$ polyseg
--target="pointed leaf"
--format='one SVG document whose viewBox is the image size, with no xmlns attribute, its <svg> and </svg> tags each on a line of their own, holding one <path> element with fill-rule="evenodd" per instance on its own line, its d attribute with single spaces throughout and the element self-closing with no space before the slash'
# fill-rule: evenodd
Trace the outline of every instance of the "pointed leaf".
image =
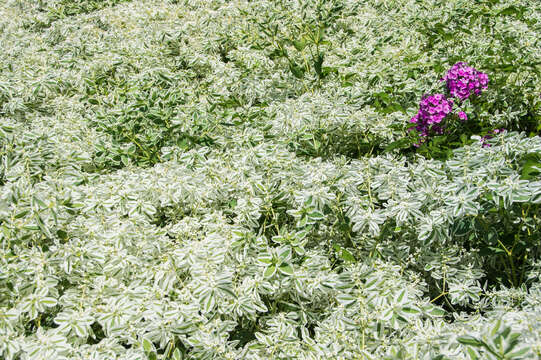
<svg viewBox="0 0 541 360">
<path fill-rule="evenodd" d="M 458 342 L 464 345 L 467 345 L 477 347 L 481 347 L 483 346 L 483 342 L 472 336 L 466 335 L 464 336 L 458 337 Z"/>
<path fill-rule="evenodd" d="M 282 264 L 278 269 L 280 272 L 286 275 L 290 275 L 290 276 L 294 274 L 293 269 L 289 264 Z"/>
<path fill-rule="evenodd" d="M 264 273 L 264 277 L 267 278 L 269 278 L 273 276 L 276 272 L 276 265 L 272 265 L 268 267 L 267 267 Z"/>
</svg>

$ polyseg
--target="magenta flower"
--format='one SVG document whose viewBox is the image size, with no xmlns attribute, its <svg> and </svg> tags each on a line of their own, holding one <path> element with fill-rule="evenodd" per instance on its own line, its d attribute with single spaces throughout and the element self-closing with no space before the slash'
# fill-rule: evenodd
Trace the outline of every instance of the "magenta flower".
<svg viewBox="0 0 541 360">
<path fill-rule="evenodd" d="M 420 143 L 414 145 L 419 146 L 431 133 L 442 134 L 443 132 L 443 128 L 440 124 L 451 111 L 453 106 L 452 100 L 448 99 L 447 100 L 443 94 L 425 95 L 421 99 L 418 113 L 411 118 L 410 122 L 417 125 L 413 127 L 409 130 L 417 130 L 421 138 Z"/>
<path fill-rule="evenodd" d="M 491 146 L 488 142 L 487 144 L 487 140 L 493 138 L 493 134 L 496 135 L 500 133 L 503 133 L 507 130 L 503 128 L 501 129 L 496 129 L 492 130 L 492 134 L 490 134 L 484 135 L 486 136 L 481 137 L 480 141 L 482 145 L 483 148 L 486 148 Z"/>
<path fill-rule="evenodd" d="M 468 66 L 468 64 L 463 62 L 458 62 L 453 66 L 441 80 L 446 81 L 448 90 L 451 96 L 459 98 L 460 100 L 464 100 L 473 94 L 480 95 L 483 90 L 487 89 L 488 81 L 488 75 L 479 71 L 472 67 Z"/>
<path fill-rule="evenodd" d="M 458 117 L 462 120 L 465 121 L 469 118 L 467 118 L 467 114 L 465 112 L 461 111 L 458 113 Z"/>
</svg>

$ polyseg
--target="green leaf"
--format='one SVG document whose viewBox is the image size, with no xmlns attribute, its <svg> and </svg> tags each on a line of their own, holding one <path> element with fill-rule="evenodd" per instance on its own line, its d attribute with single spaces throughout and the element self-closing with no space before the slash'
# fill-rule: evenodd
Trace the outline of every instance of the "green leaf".
<svg viewBox="0 0 541 360">
<path fill-rule="evenodd" d="M 276 272 L 277 267 L 276 265 L 272 265 L 268 267 L 267 267 L 264 273 L 264 277 L 267 278 L 271 278 Z"/>
<path fill-rule="evenodd" d="M 502 10 L 497 14 L 500 15 L 516 15 L 520 18 L 521 17 L 523 12 L 522 8 L 518 8 L 515 6 L 510 6 Z"/>
<path fill-rule="evenodd" d="M 511 353 L 506 353 L 506 358 L 512 359 L 515 358 L 521 358 L 525 355 L 530 352 L 530 349 L 527 347 L 525 347 L 523 348 Z"/>
<path fill-rule="evenodd" d="M 291 62 L 289 66 L 289 68 L 293 75 L 297 78 L 302 79 L 304 76 L 305 71 L 304 68 L 300 66 L 293 62 Z"/>
<path fill-rule="evenodd" d="M 389 152 L 394 150 L 397 149 L 403 149 L 408 148 L 412 146 L 412 142 L 409 138 L 405 137 L 391 143 L 384 149 L 385 152 Z"/>
<path fill-rule="evenodd" d="M 182 356 L 180 350 L 177 348 L 176 348 L 172 355 L 172 360 L 182 360 Z"/>
<path fill-rule="evenodd" d="M 35 218 L 39 228 L 41 230 L 42 234 L 46 236 L 48 239 L 52 238 L 52 236 L 49 230 L 40 216 L 36 214 Z"/>
<path fill-rule="evenodd" d="M 293 249 L 297 254 L 302 256 L 303 255 L 305 254 L 305 250 L 304 247 L 300 246 L 294 246 Z"/>
<path fill-rule="evenodd" d="M 265 256 L 261 256 L 256 260 L 261 263 L 267 265 L 272 263 L 272 257 L 269 255 L 263 255 Z"/>
<path fill-rule="evenodd" d="M 530 160 L 531 161 L 527 161 L 523 167 L 521 174 L 521 179 L 524 180 L 529 180 L 537 178 L 541 173 L 541 162 Z"/>
<path fill-rule="evenodd" d="M 306 41 L 302 40 L 293 40 L 292 43 L 296 50 L 301 51 L 306 47 Z"/>
<path fill-rule="evenodd" d="M 306 216 L 302 216 L 300 220 L 298 221 L 296 225 L 298 228 L 302 228 L 306 226 L 308 223 L 308 217 Z"/>
<path fill-rule="evenodd" d="M 18 219 L 23 217 L 29 213 L 29 210 L 25 210 L 19 213 L 14 216 L 15 219 Z"/>
<path fill-rule="evenodd" d="M 334 244 L 333 246 L 339 257 L 348 262 L 355 262 L 356 260 L 352 253 L 347 250 L 348 249 L 343 248 L 337 244 Z"/>
<path fill-rule="evenodd" d="M 57 302 L 57 300 L 51 297 L 45 297 L 39 300 L 40 304 L 42 304 L 47 307 L 52 307 L 56 306 Z"/>
<path fill-rule="evenodd" d="M 206 293 L 200 300 L 202 303 L 205 313 L 209 313 L 215 308 L 216 304 L 216 300 L 214 295 L 214 290 L 211 290 Z"/>
<path fill-rule="evenodd" d="M 39 226 L 31 225 L 26 225 L 22 227 L 22 228 L 26 230 L 35 231 L 40 230 L 40 227 Z"/>
<path fill-rule="evenodd" d="M 476 347 L 480 347 L 484 346 L 483 342 L 472 336 L 466 335 L 464 336 L 458 337 L 458 342 L 464 345 L 472 346 Z"/>
<path fill-rule="evenodd" d="M 282 261 L 286 261 L 290 259 L 292 254 L 291 248 L 289 247 L 284 247 L 284 248 L 279 250 L 278 254 L 280 258 Z"/>
<path fill-rule="evenodd" d="M 479 252 L 479 254 L 482 256 L 491 256 L 499 254 L 505 254 L 506 252 L 502 248 L 496 247 L 489 246 L 482 248 Z"/>
<path fill-rule="evenodd" d="M 472 226 L 471 221 L 470 219 L 465 217 L 465 218 L 460 219 L 454 224 L 452 229 L 453 231 L 453 235 L 459 237 L 465 236 L 472 230 Z"/>
<path fill-rule="evenodd" d="M 471 349 L 472 348 L 467 348 L 467 351 L 470 357 L 470 360 L 475 360 L 479 359 L 479 357 L 475 350 Z"/>
<path fill-rule="evenodd" d="M 402 289 L 404 290 L 400 291 L 398 295 L 395 300 L 397 303 L 401 303 L 404 299 L 405 298 L 407 293 L 406 289 Z"/>
<path fill-rule="evenodd" d="M 432 316 L 435 316 L 440 317 L 445 315 L 446 313 L 446 311 L 438 307 L 434 306 L 433 308 L 427 311 L 428 314 Z"/>
<path fill-rule="evenodd" d="M 282 264 L 278 269 L 280 272 L 286 275 L 288 275 L 290 276 L 294 274 L 293 269 L 289 264 Z"/>
<path fill-rule="evenodd" d="M 314 204 L 314 200 L 312 195 L 309 195 L 304 201 L 304 206 L 307 207 L 312 206 Z M 311 136 L 308 136 L 308 140 L 311 140 Z"/>
<path fill-rule="evenodd" d="M 56 233 L 59 238 L 63 240 L 67 240 L 68 236 L 67 232 L 63 230 L 59 229 Z"/>
<path fill-rule="evenodd" d="M 322 72 L 322 66 L 324 59 L 324 55 L 325 54 L 322 53 L 318 54 L 316 59 L 314 59 L 314 68 L 319 78 L 325 77 L 324 76 L 324 74 Z"/>
<path fill-rule="evenodd" d="M 357 302 L 357 298 L 350 294 L 339 294 L 337 297 L 337 299 L 338 303 L 346 307 L 347 307 L 351 306 Z"/>
<path fill-rule="evenodd" d="M 148 354 L 149 353 L 155 350 L 155 348 L 153 344 L 149 340 L 145 338 L 142 343 L 144 351 Z"/>
<path fill-rule="evenodd" d="M 33 195 L 32 199 L 34 202 L 38 204 L 39 208 L 43 209 L 47 208 L 46 204 L 40 199 L 38 197 L 34 196 Z"/>
<path fill-rule="evenodd" d="M 314 210 L 308 214 L 309 218 L 313 220 L 321 220 L 325 217 L 323 213 L 317 210 Z"/>
<path fill-rule="evenodd" d="M 502 324 L 501 320 L 497 320 L 494 325 L 490 332 L 492 336 L 496 335 Z"/>
<path fill-rule="evenodd" d="M 403 306 L 402 311 L 409 314 L 417 314 L 421 312 L 420 310 L 413 307 L 404 307 Z"/>
</svg>

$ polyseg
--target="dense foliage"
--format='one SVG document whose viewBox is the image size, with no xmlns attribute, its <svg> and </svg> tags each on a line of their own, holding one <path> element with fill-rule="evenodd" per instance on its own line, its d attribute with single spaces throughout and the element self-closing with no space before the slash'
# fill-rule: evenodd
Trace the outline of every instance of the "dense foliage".
<svg viewBox="0 0 541 360">
<path fill-rule="evenodd" d="M 76 359 L 535 359 L 541 357 L 541 46 L 541 3 L 537 0 L 313 0 L 309 1 L 141 0 L 5 0 L 0 5 L 0 359 Z"/>
</svg>

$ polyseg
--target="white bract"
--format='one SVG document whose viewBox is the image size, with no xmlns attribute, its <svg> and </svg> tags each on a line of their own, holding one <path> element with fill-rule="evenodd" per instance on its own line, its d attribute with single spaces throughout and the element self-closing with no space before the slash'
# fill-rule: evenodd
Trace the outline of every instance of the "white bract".
<svg viewBox="0 0 541 360">
<path fill-rule="evenodd" d="M 537 0 L 468 1 L 367 0 L 298 1 L 152 0 L 7 0 L 0 3 L 0 349 L 0 358 L 11 360 L 66 359 L 97 360 L 120 359 L 533 359 L 541 357 L 541 206 L 540 69 L 541 9 Z M 480 135 L 454 145 L 447 159 L 429 159 L 391 146 L 408 135 L 407 126 L 421 95 L 442 90 L 439 80 L 456 61 L 466 61 L 489 74 L 490 81 L 478 114 L 468 114 L 472 121 L 506 129 L 482 145 Z M 473 99 L 462 108 L 475 109 Z"/>
</svg>

